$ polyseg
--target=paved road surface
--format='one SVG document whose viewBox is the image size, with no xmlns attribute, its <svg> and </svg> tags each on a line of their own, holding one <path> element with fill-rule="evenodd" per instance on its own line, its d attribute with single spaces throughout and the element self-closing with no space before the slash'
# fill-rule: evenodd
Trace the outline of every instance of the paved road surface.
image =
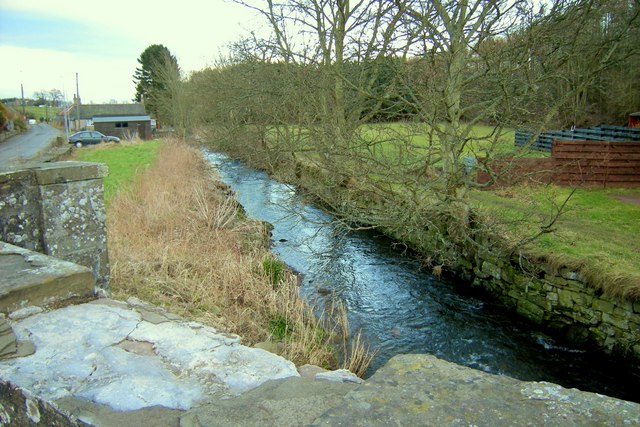
<svg viewBox="0 0 640 427">
<path fill-rule="evenodd" d="M 0 169 L 7 167 L 20 162 L 34 158 L 40 152 L 47 148 L 61 132 L 57 129 L 45 123 L 39 123 L 35 125 L 31 125 L 29 130 L 22 134 L 15 136 L 4 142 L 0 143 Z"/>
</svg>

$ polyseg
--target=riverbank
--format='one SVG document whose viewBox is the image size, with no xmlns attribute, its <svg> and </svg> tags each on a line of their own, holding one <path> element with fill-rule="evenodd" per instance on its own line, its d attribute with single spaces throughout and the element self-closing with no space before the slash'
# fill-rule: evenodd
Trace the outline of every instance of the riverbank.
<svg viewBox="0 0 640 427">
<path fill-rule="evenodd" d="M 426 267 L 429 263 L 436 273 L 453 274 L 482 289 L 510 309 L 542 326 L 551 334 L 567 339 L 583 348 L 593 349 L 637 362 L 640 358 L 640 344 L 637 337 L 640 330 L 640 307 L 635 299 L 635 291 L 625 291 L 626 279 L 609 278 L 603 274 L 606 286 L 602 286 L 604 279 L 592 280 L 597 276 L 592 268 L 587 272 L 570 265 L 546 261 L 538 256 L 527 256 L 526 250 L 510 251 L 501 234 L 491 231 L 505 231 L 491 226 L 489 221 L 476 236 L 476 245 L 474 250 L 459 251 L 444 268 L 440 260 L 431 258 L 431 236 L 428 231 L 429 218 L 428 211 L 398 210 L 403 204 L 402 199 L 395 199 L 392 192 L 387 199 L 378 198 L 369 193 L 365 184 L 326 174 L 313 164 L 282 153 L 271 153 L 272 157 L 256 144 L 247 142 L 254 150 L 223 144 L 222 148 L 232 151 L 234 155 L 259 168 L 266 168 L 279 180 L 296 184 L 331 210 L 337 213 L 339 221 L 369 224 L 424 254 Z M 377 223 L 375 218 L 384 218 L 383 223 Z M 260 153 L 267 156 L 267 160 L 260 157 Z"/>
<path fill-rule="evenodd" d="M 218 182 L 198 150 L 178 141 L 161 142 L 78 149 L 76 155 L 85 160 L 113 163 L 106 183 L 109 254 L 111 262 L 111 287 L 116 298 L 123 299 L 133 296 L 168 308 L 181 315 L 241 336 L 245 344 L 258 346 L 280 354 L 298 365 L 311 364 L 327 367 L 338 367 L 335 348 L 352 356 L 341 364 L 357 373 L 363 373 L 367 365 L 367 357 L 359 358 L 367 351 L 362 347 L 346 349 L 348 327 L 343 316 L 334 316 L 330 312 L 319 320 L 298 295 L 297 278 L 272 257 L 268 249 L 268 228 L 264 223 L 247 218 L 227 187 Z M 141 168 L 134 176 L 133 159 L 139 159 Z M 121 170 L 125 164 L 129 173 Z"/>
</svg>

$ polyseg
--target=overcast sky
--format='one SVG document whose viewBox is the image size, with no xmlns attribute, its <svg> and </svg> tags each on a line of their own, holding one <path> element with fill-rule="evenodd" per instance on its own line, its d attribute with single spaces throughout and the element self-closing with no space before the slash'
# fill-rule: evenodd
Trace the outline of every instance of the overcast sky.
<svg viewBox="0 0 640 427">
<path fill-rule="evenodd" d="M 108 102 L 113 99 L 123 102 L 131 101 L 135 94 L 135 86 L 132 81 L 138 58 L 145 48 L 153 44 L 163 44 L 175 55 L 182 70 L 186 72 L 198 70 L 212 64 L 227 45 L 260 25 L 260 21 L 250 10 L 226 0 L 180 0 L 176 2 L 165 2 L 146 0 L 0 0 L 0 98 L 20 97 L 20 84 L 24 84 L 25 97 L 32 97 L 35 91 L 57 89 L 64 90 L 69 101 L 75 92 L 75 74 L 79 72 L 80 94 L 83 103 L 95 103 Z"/>
</svg>

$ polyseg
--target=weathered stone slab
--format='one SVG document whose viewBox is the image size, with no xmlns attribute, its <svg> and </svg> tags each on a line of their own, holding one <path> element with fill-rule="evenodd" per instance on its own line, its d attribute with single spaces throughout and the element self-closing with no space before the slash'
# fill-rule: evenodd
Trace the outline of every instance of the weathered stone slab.
<svg viewBox="0 0 640 427">
<path fill-rule="evenodd" d="M 346 395 L 342 404 L 328 411 L 316 420 L 313 425 L 338 425 L 361 426 L 396 425 L 471 426 L 565 426 L 640 425 L 640 405 L 600 395 L 562 387 L 554 384 L 541 382 L 524 382 L 507 377 L 493 375 L 447 362 L 430 355 L 401 355 L 393 358 L 362 385 Z"/>
<path fill-rule="evenodd" d="M 188 411 L 180 418 L 180 427 L 224 426 L 263 427 L 271 427 L 306 426 L 325 411 L 340 403 L 344 395 L 355 388 L 355 384 L 351 384 L 322 381 L 315 381 L 303 378 L 289 378 L 281 380 L 270 381 L 236 398 L 214 402 Z"/>
<path fill-rule="evenodd" d="M 41 307 L 37 306 L 27 306 L 17 310 L 10 313 L 9 318 L 13 320 L 20 320 L 39 313 L 43 312 L 45 310 Z"/>
<path fill-rule="evenodd" d="M 56 184 L 43 185 L 39 187 L 40 194 L 42 239 L 44 252 L 50 255 L 92 268 L 100 288 L 108 289 L 109 273 L 106 226 L 106 214 L 103 197 L 103 184 L 101 180 L 94 179 L 85 181 L 73 181 Z"/>
<path fill-rule="evenodd" d="M 133 426 L 156 427 L 174 427 L 178 426 L 180 417 L 184 411 L 157 406 L 131 411 L 123 412 L 116 411 L 107 406 L 70 397 L 66 397 L 55 402 L 55 406 L 69 415 L 74 418 L 89 425 L 103 427 L 122 427 Z"/>
<path fill-rule="evenodd" d="M 75 297 L 92 298 L 94 294 L 94 286 L 95 280 L 92 273 L 88 268 L 12 245 L 0 241 L 0 312 L 8 313 L 27 306 L 40 306 Z"/>
<path fill-rule="evenodd" d="M 86 303 L 34 315 L 14 323 L 13 328 L 17 338 L 31 340 L 37 349 L 35 355 L 0 362 L 0 378 L 8 380 L 49 401 L 70 397 L 105 405 L 116 411 L 131 411 L 154 406 L 185 410 L 205 401 L 237 395 L 252 389 L 269 380 L 299 375 L 294 364 L 278 356 L 262 350 L 241 346 L 237 336 L 219 332 L 196 322 L 180 321 L 169 321 L 156 324 L 145 321 L 137 309 L 149 310 L 146 306 L 133 307 L 122 303 Z"/>
<path fill-rule="evenodd" d="M 0 240 L 36 251 L 42 251 L 41 231 L 39 223 L 40 215 L 40 206 L 38 202 L 39 194 L 29 171 L 0 172 Z"/>
<path fill-rule="evenodd" d="M 109 293 L 109 271 L 102 178 L 109 172 L 105 164 L 82 162 L 55 162 L 51 163 L 30 164 L 19 169 L 0 172 L 0 240 L 39 252 L 92 268 L 96 277 L 97 286 L 105 293 Z"/>
<path fill-rule="evenodd" d="M 298 371 L 301 377 L 308 379 L 315 379 L 316 374 L 326 372 L 328 372 L 328 370 L 315 365 L 306 364 L 298 367 Z"/>
<path fill-rule="evenodd" d="M 31 179 L 31 173 L 28 169 L 24 169 L 22 166 L 18 169 L 10 167 L 0 171 L 0 184 L 4 184 L 12 182 L 17 182 L 26 180 Z"/>
<path fill-rule="evenodd" d="M 327 381 L 345 383 L 361 384 L 365 381 L 358 377 L 353 373 L 348 370 L 344 369 L 337 369 L 339 370 L 317 373 L 314 378 L 319 381 Z"/>
</svg>

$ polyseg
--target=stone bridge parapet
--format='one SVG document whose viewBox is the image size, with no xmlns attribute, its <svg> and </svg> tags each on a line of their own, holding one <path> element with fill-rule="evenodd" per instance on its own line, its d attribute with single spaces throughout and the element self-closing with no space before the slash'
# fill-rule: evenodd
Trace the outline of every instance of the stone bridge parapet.
<svg viewBox="0 0 640 427">
<path fill-rule="evenodd" d="M 0 240 L 24 248 L 88 267 L 92 270 L 96 280 L 96 291 L 101 290 L 109 294 L 109 265 L 107 248 L 106 217 L 104 200 L 103 177 L 107 175 L 108 169 L 105 164 L 71 161 L 36 164 L 0 171 Z"/>
</svg>

